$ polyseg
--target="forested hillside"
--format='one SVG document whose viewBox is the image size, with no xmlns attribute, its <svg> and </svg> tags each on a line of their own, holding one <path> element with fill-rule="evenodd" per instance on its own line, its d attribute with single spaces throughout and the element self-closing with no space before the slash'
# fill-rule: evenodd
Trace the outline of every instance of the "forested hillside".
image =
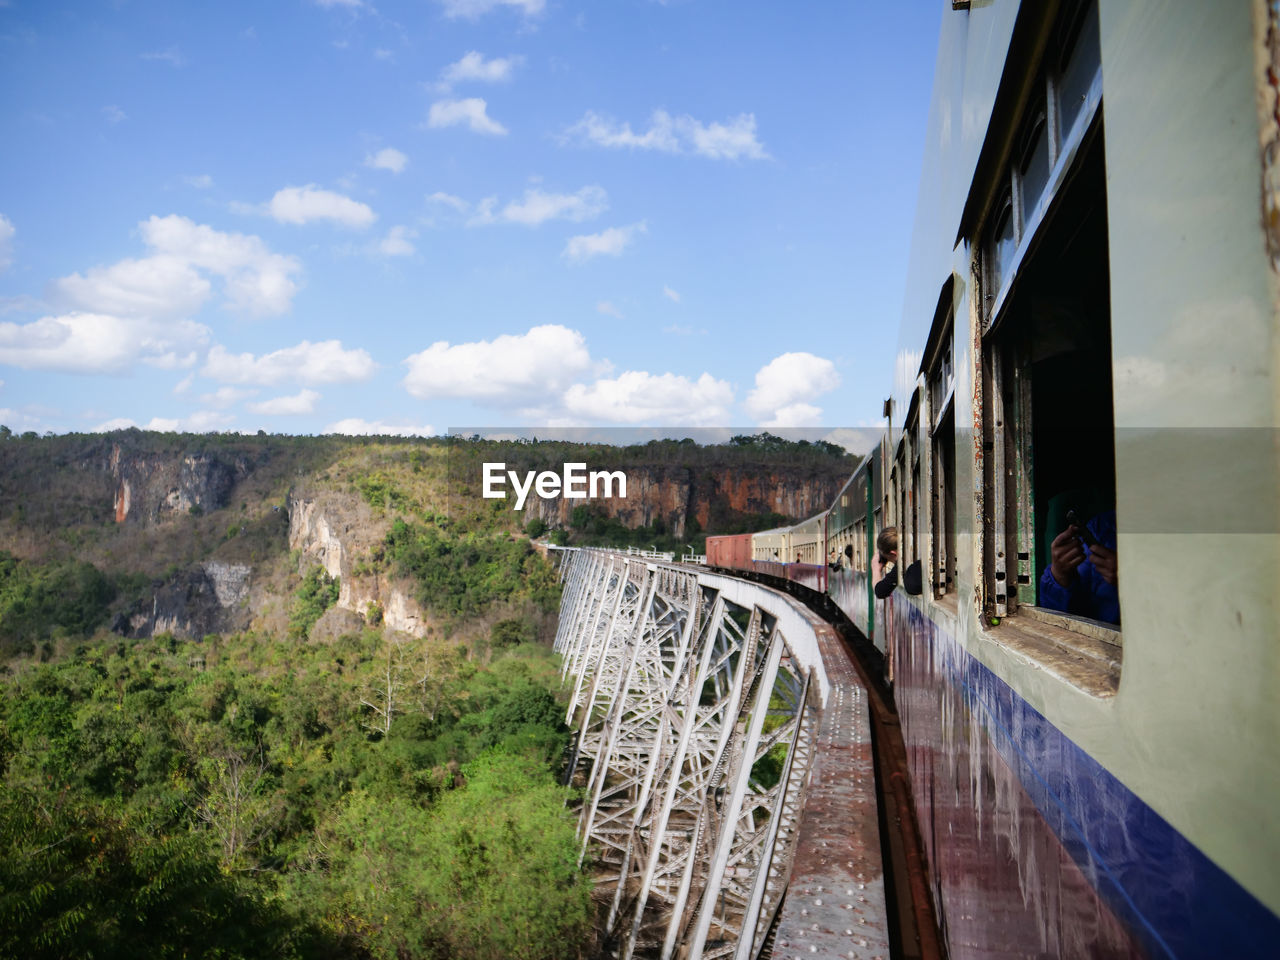
<svg viewBox="0 0 1280 960">
<path fill-rule="evenodd" d="M 0 957 L 111 957 L 568 958 L 590 954 L 593 910 L 558 775 L 567 741 L 557 659 L 550 650 L 560 589 L 553 566 L 531 544 L 529 534 L 551 533 L 558 541 L 672 538 L 672 516 L 625 516 L 596 503 L 560 523 L 552 510 L 533 517 L 478 497 L 477 463 L 485 457 L 551 462 L 586 455 L 695 471 L 709 464 L 746 475 L 808 470 L 829 485 L 849 464 L 834 450 L 744 441 L 724 450 L 669 442 L 603 453 L 566 445 L 468 444 L 457 441 L 150 434 L 134 430 L 95 436 L 0 436 L 0 854 Z M 768 521 L 724 503 L 708 522 L 741 525 Z"/>
</svg>

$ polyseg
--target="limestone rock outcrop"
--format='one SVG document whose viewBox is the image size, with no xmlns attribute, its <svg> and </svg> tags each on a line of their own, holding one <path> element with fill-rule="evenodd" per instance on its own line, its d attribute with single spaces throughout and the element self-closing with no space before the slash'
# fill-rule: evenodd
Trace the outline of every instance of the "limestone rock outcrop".
<svg viewBox="0 0 1280 960">
<path fill-rule="evenodd" d="M 152 525 L 175 515 L 188 514 L 195 510 L 207 512 L 226 506 L 235 484 L 253 470 L 253 464 L 243 456 L 226 459 L 206 452 L 187 453 L 179 458 L 135 452 L 118 443 L 113 445 L 107 467 L 115 481 L 114 516 L 117 523 L 131 522 Z"/>
<path fill-rule="evenodd" d="M 288 507 L 290 523 L 289 546 L 303 555 L 304 565 L 319 564 L 331 577 L 340 578 L 338 607 L 367 617 L 373 609 L 381 609 L 383 625 L 418 637 L 426 632 L 428 621 L 420 607 L 404 586 L 396 583 L 383 570 L 357 569 L 359 559 L 380 552 L 388 527 L 388 520 L 374 515 L 368 504 L 353 495 L 328 490 L 289 496 Z"/>
</svg>

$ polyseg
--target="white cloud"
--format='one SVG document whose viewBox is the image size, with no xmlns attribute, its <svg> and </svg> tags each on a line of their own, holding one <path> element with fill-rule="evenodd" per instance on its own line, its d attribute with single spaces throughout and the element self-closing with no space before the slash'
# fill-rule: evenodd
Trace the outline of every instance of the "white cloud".
<svg viewBox="0 0 1280 960">
<path fill-rule="evenodd" d="M 630 226 L 609 228 L 597 234 L 573 236 L 568 242 L 561 255 L 573 263 L 581 263 L 600 255 L 619 256 L 630 243 L 636 233 L 644 233 L 647 229 L 646 224 L 642 222 Z"/>
<path fill-rule="evenodd" d="M 94 433 L 102 433 L 132 428 L 137 426 L 136 422 L 128 418 L 113 418 L 90 428 L 89 432 Z"/>
<path fill-rule="evenodd" d="M 541 13 L 545 6 L 545 0 L 439 0 L 447 17 L 454 18 L 476 19 L 495 9 L 509 7 L 522 11 L 527 16 L 533 16 Z"/>
<path fill-rule="evenodd" d="M 704 328 L 696 328 L 685 325 L 673 324 L 662 327 L 662 332 L 674 335 L 681 336 L 705 335 L 709 332 Z"/>
<path fill-rule="evenodd" d="M 403 361 L 410 369 L 403 382 L 409 393 L 421 399 L 443 396 L 473 398 L 503 404 L 512 404 L 556 394 L 577 377 L 591 370 L 593 365 L 582 334 L 560 325 L 541 325 L 519 335 L 501 335 L 492 340 L 456 344 L 440 341 Z"/>
<path fill-rule="evenodd" d="M 763 422 L 762 426 L 777 428 L 806 427 L 820 425 L 823 409 L 811 404 L 803 403 L 796 403 L 780 407 L 772 418 Z"/>
<path fill-rule="evenodd" d="M 314 0 L 318 5 L 325 8 L 341 7 L 353 9 L 364 6 L 363 0 Z"/>
<path fill-rule="evenodd" d="M 765 159 L 769 156 L 757 138 L 754 114 L 741 114 L 723 123 L 704 124 L 688 115 L 673 117 L 664 110 L 655 110 L 651 117 L 649 129 L 641 134 L 634 133 L 629 123 L 617 123 L 593 111 L 588 111 L 579 122 L 566 130 L 563 140 L 575 139 L 607 148 L 651 150 L 670 153 L 688 152 L 714 159 Z"/>
<path fill-rule="evenodd" d="M 42 424 L 39 416 L 32 415 L 31 413 L 10 408 L 0 408 L 0 423 L 7 426 L 16 433 L 20 433 L 26 430 L 35 430 Z"/>
<path fill-rule="evenodd" d="M 51 292 L 58 302 L 73 309 L 129 317 L 174 318 L 198 313 L 211 293 L 211 284 L 186 257 L 163 254 L 139 259 L 125 259 L 107 267 L 93 267 L 83 276 L 77 272 L 51 284 Z"/>
<path fill-rule="evenodd" d="M 458 61 L 447 66 L 441 73 L 441 79 L 436 87 L 442 91 L 449 91 L 455 83 L 470 81 L 489 83 L 504 83 L 511 79 L 515 69 L 523 63 L 523 58 L 518 56 L 485 60 L 481 54 L 475 51 L 469 51 Z"/>
<path fill-rule="evenodd" d="M 574 194 L 547 194 L 535 188 L 527 190 L 522 201 L 512 201 L 502 210 L 502 218 L 508 221 L 535 226 L 550 219 L 563 219 L 578 222 L 593 218 L 605 210 L 608 205 L 606 192 L 598 186 L 586 186 Z"/>
<path fill-rule="evenodd" d="M 12 313 L 34 313 L 49 309 L 43 301 L 25 294 L 14 296 L 0 296 L 0 315 Z"/>
<path fill-rule="evenodd" d="M 755 387 L 748 396 L 745 404 L 748 411 L 766 426 L 776 427 L 816 425 L 822 413 L 821 409 L 811 405 L 808 401 L 837 387 L 841 381 L 832 361 L 804 352 L 790 352 L 778 356 L 756 373 Z"/>
<path fill-rule="evenodd" d="M 209 352 L 202 375 L 223 383 L 272 385 L 290 382 L 305 384 L 326 384 L 362 381 L 372 376 L 377 366 L 364 349 L 345 350 L 339 340 L 314 343 L 308 341 L 258 357 L 249 353 L 232 354 L 220 345 L 215 345 Z"/>
<path fill-rule="evenodd" d="M 579 222 L 594 218 L 609 208 L 607 194 L 600 186 L 589 185 L 572 194 L 547 193 L 537 188 L 526 189 L 522 200 L 509 202 L 496 214 L 497 197 L 486 198 L 476 205 L 476 212 L 468 221 L 469 226 L 483 225 L 498 222 L 518 223 L 529 226 L 537 226 L 549 220 L 558 219 Z"/>
<path fill-rule="evenodd" d="M 402 152 L 394 148 L 387 147 L 374 154 L 368 155 L 364 161 L 365 166 L 377 169 L 387 170 L 397 174 L 402 173 L 408 163 L 408 157 Z"/>
<path fill-rule="evenodd" d="M 246 404 L 249 411 L 262 415 L 300 415 L 312 413 L 318 400 L 322 397 L 318 392 L 308 389 L 303 389 L 298 394 L 275 397 L 261 402 Z"/>
<path fill-rule="evenodd" d="M 127 114 L 117 105 L 112 104 L 103 107 L 101 111 L 107 122 L 114 125 L 121 122 L 127 118 Z"/>
<path fill-rule="evenodd" d="M 361 436 L 368 435 L 409 436 L 433 436 L 437 433 L 431 425 L 414 426 L 410 425 L 390 424 L 380 420 L 370 421 L 359 418 L 347 418 L 330 424 L 325 429 L 325 433 Z"/>
<path fill-rule="evenodd" d="M 674 302 L 679 303 L 681 299 L 680 294 L 676 291 L 668 286 L 663 286 L 663 295 Z"/>
<path fill-rule="evenodd" d="M 17 230 L 5 215 L 0 214 L 0 273 L 5 270 L 12 264 L 12 242 Z"/>
<path fill-rule="evenodd" d="M 0 363 L 29 369 L 91 374 L 126 374 L 139 362 L 161 368 L 188 366 L 195 362 L 195 350 L 207 340 L 210 331 L 202 325 L 188 320 L 155 320 L 76 312 L 58 316 L 47 316 L 26 324 L 0 322 Z"/>
<path fill-rule="evenodd" d="M 415 248 L 411 240 L 417 236 L 417 231 L 402 225 L 392 227 L 387 236 L 380 241 L 378 249 L 383 256 L 410 256 L 415 252 Z"/>
<path fill-rule="evenodd" d="M 570 220 L 572 224 L 592 219 L 609 209 L 609 194 L 594 184 L 574 193 L 549 193 L 535 187 L 526 189 L 524 197 L 510 201 L 499 209 L 497 197 L 485 197 L 475 205 L 450 193 L 434 192 L 427 199 L 430 205 L 446 206 L 462 215 L 467 215 L 466 227 L 478 227 L 498 223 L 516 223 L 535 228 L 549 220 Z"/>
<path fill-rule="evenodd" d="M 724 124 L 714 123 L 704 126 L 686 115 L 676 122 L 682 134 L 690 140 L 696 154 L 715 159 L 738 159 L 744 157 L 751 159 L 767 159 L 768 155 L 756 137 L 756 122 L 753 114 L 741 114 Z"/>
<path fill-rule="evenodd" d="M 175 385 L 172 392 L 175 394 L 182 394 L 188 391 L 193 384 L 197 373 L 193 371 Z"/>
<path fill-rule="evenodd" d="M 389 62 L 394 60 L 394 54 L 391 50 L 384 48 L 377 48 L 374 52 L 374 56 L 377 60 Z"/>
<path fill-rule="evenodd" d="M 871 426 L 860 428 L 840 428 L 833 430 L 821 438 L 826 441 L 843 447 L 851 453 L 861 456 L 869 453 L 879 439 L 881 434 L 880 428 Z"/>
<path fill-rule="evenodd" d="M 84 278 L 77 273 L 53 283 L 54 298 L 73 308 L 98 313 L 156 317 L 178 316 L 198 310 L 209 294 L 209 283 L 196 269 L 216 274 L 224 279 L 224 294 L 232 308 L 255 315 L 272 315 L 287 312 L 298 287 L 293 276 L 301 272 L 301 264 L 293 257 L 273 253 L 258 237 L 219 231 L 173 214 L 166 217 L 153 216 L 139 223 L 139 231 L 154 255 L 140 260 L 124 260 L 110 267 L 91 269 Z"/>
<path fill-rule="evenodd" d="M 216 411 L 197 411 L 184 418 L 169 418 L 153 417 L 142 429 L 160 432 L 179 432 L 202 433 L 226 429 L 233 421 L 232 414 Z"/>
<path fill-rule="evenodd" d="M 198 175 L 188 175 L 181 178 L 183 183 L 196 189 L 208 189 L 212 187 L 214 182 L 212 176 L 207 174 L 202 174 Z"/>
<path fill-rule="evenodd" d="M 610 316 L 620 320 L 625 319 L 622 313 L 611 301 L 599 301 L 596 308 L 599 313 Z"/>
<path fill-rule="evenodd" d="M 445 193 L 437 191 L 426 198 L 428 202 L 440 204 L 450 207 L 460 213 L 466 213 L 470 208 L 470 204 L 461 198 Z"/>
<path fill-rule="evenodd" d="M 332 191 L 325 190 L 311 184 L 301 187 L 287 187 L 278 191 L 267 205 L 267 212 L 280 223 L 303 224 L 317 220 L 330 220 L 352 228 L 366 228 L 376 220 L 377 216 L 367 205 Z"/>
<path fill-rule="evenodd" d="M 429 109 L 428 126 L 432 128 L 442 128 L 465 124 L 474 132 L 489 135 L 504 135 L 508 132 L 506 128 L 488 116 L 486 101 L 481 98 L 467 98 L 460 100 L 444 100 L 433 103 Z"/>
<path fill-rule="evenodd" d="M 680 152 L 681 146 L 675 130 L 675 121 L 665 111 L 657 110 L 652 116 L 649 130 L 642 134 L 634 134 L 629 123 L 618 124 L 593 111 L 588 111 L 580 121 L 565 132 L 567 138 L 575 137 L 597 145 L 612 148 L 627 148 L 676 153 Z"/>
<path fill-rule="evenodd" d="M 221 409 L 233 406 L 241 401 L 257 394 L 257 389 L 244 389 L 235 387 L 225 386 L 213 392 L 201 395 L 200 403 Z"/>
<path fill-rule="evenodd" d="M 164 61 L 176 68 L 181 67 L 186 63 L 185 59 L 176 47 L 172 46 L 163 51 L 151 52 L 140 54 L 140 59 L 151 61 Z"/>
<path fill-rule="evenodd" d="M 571 414 L 595 420 L 634 424 L 712 426 L 729 421 L 729 406 L 734 399 L 731 385 L 704 372 L 696 381 L 669 373 L 657 375 L 641 371 L 627 371 L 612 379 L 600 379 L 589 385 L 575 384 L 564 393 L 564 404 Z"/>
</svg>

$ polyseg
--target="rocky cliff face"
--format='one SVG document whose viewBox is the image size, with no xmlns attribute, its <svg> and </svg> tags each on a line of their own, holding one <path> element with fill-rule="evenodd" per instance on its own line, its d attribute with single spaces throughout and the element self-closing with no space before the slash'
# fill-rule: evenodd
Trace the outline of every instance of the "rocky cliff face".
<svg viewBox="0 0 1280 960">
<path fill-rule="evenodd" d="M 414 598 L 380 571 L 355 572 L 358 560 L 380 549 L 388 530 L 388 521 L 375 517 L 368 504 L 352 495 L 325 491 L 290 497 L 288 503 L 290 525 L 289 547 L 301 552 L 308 562 L 321 565 L 331 577 L 340 578 L 338 607 L 367 617 L 372 607 L 381 608 L 385 626 L 417 636 L 426 633 L 428 620 Z"/>
<path fill-rule="evenodd" d="M 248 628 L 252 615 L 249 601 L 251 566 L 210 561 L 181 572 L 155 590 L 149 605 L 142 602 L 132 610 L 118 614 L 111 628 L 116 632 L 129 637 L 144 637 L 166 632 L 185 638 L 200 638 L 207 634 L 241 631 Z"/>
<path fill-rule="evenodd" d="M 529 518 L 538 517 L 553 527 L 567 527 L 574 508 L 588 503 L 631 528 L 650 525 L 659 520 L 676 536 L 683 536 L 692 516 L 704 531 L 715 527 L 713 520 L 740 514 L 778 513 L 801 520 L 827 508 L 847 478 L 843 471 L 825 473 L 809 468 L 792 469 L 773 467 L 750 471 L 741 467 L 687 466 L 672 465 L 644 468 L 627 468 L 627 496 L 578 500 L 558 498 L 544 500 L 532 492 L 524 510 Z"/>
<path fill-rule="evenodd" d="M 116 443 L 112 448 L 107 468 L 116 482 L 114 514 L 117 523 L 135 522 L 150 525 L 175 515 L 188 514 L 195 508 L 206 512 L 226 506 L 235 484 L 251 472 L 253 465 L 246 457 L 235 457 L 229 462 L 211 454 L 191 453 L 175 458 L 170 456 L 136 454 Z"/>
<path fill-rule="evenodd" d="M 429 513 L 452 494 L 441 446 L 386 445 L 306 438 L 164 436 L 126 430 L 114 435 L 3 441 L 0 450 L 0 549 L 35 562 L 78 555 L 105 570 L 152 577 L 151 586 L 121 597 L 113 629 L 133 637 L 168 631 L 186 638 L 251 629 L 283 636 L 300 574 L 316 563 L 341 580 L 340 596 L 329 620 L 336 630 L 359 629 L 359 620 L 380 609 L 384 625 L 419 636 L 440 625 L 415 602 L 413 586 L 394 580 L 380 559 L 394 506 L 374 510 L 356 491 L 371 477 Z M 587 502 L 630 527 L 661 525 L 680 537 L 695 519 L 703 530 L 725 529 L 750 514 L 775 513 L 801 518 L 825 508 L 846 478 L 848 465 L 830 458 L 808 457 L 812 463 L 733 451 L 728 457 L 702 447 L 677 451 L 664 446 L 654 453 L 601 449 L 600 458 L 630 458 L 627 496 L 587 501 L 531 497 L 523 516 L 509 517 L 513 528 L 536 515 L 556 527 L 569 527 L 573 509 Z M 460 510 L 473 511 L 480 503 L 479 490 L 466 492 Z M 496 452 L 496 457 L 517 461 L 521 447 Z M 286 548 L 301 553 L 295 568 L 286 558 Z"/>
</svg>

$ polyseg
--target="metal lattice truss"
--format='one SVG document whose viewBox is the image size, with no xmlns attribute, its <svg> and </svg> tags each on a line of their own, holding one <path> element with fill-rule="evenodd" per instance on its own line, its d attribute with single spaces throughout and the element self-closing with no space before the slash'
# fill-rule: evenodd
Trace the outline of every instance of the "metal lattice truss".
<svg viewBox="0 0 1280 960">
<path fill-rule="evenodd" d="M 744 606 L 729 600 L 696 572 L 601 551 L 567 550 L 561 567 L 565 589 L 556 649 L 563 656 L 565 681 L 574 685 L 567 721 L 577 740 L 568 776 L 585 787 L 579 821 L 583 857 L 593 869 L 601 902 L 609 902 L 605 936 L 616 957 L 755 959 L 765 943 L 785 891 L 812 754 L 816 710 L 811 709 L 808 677 L 795 661 L 768 605 L 786 602 L 768 591 L 757 591 L 763 605 Z"/>
</svg>

